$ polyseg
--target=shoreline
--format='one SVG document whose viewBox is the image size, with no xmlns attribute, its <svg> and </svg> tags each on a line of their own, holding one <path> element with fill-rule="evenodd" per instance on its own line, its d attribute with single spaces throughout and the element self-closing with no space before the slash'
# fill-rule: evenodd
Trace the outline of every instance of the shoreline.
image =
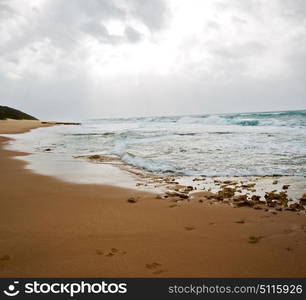
<svg viewBox="0 0 306 300">
<path fill-rule="evenodd" d="M 233 176 L 196 176 L 177 174 L 159 174 L 127 163 L 118 156 L 101 154 L 77 155 L 63 151 L 57 151 L 55 142 L 43 143 L 56 132 L 59 134 L 65 130 L 61 125 L 60 129 L 55 127 L 33 131 L 29 133 L 16 136 L 12 135 L 5 136 L 14 140 L 5 148 L 9 150 L 26 152 L 30 154 L 19 158 L 27 163 L 26 168 L 37 174 L 55 177 L 63 181 L 71 183 L 109 185 L 159 194 L 163 197 L 168 197 L 175 192 L 183 193 L 183 200 L 196 197 L 203 196 L 199 201 L 213 199 L 236 206 L 242 205 L 266 209 L 273 213 L 284 210 L 305 210 L 306 186 L 304 176 L 292 175 L 252 175 L 243 176 L 239 175 Z M 265 206 L 267 200 L 272 200 Z M 42 124 L 49 124 L 49 122 L 42 122 Z"/>
<path fill-rule="evenodd" d="M 304 213 L 286 211 L 276 215 L 264 211 L 247 208 L 235 208 L 219 203 L 210 204 L 191 200 L 174 207 L 171 199 L 160 199 L 156 194 L 103 185 L 68 183 L 50 176 L 35 174 L 24 168 L 26 163 L 13 158 L 23 153 L 3 149 L 3 145 L 8 139 L 1 137 L 3 130 L 0 126 L 0 163 L 2 171 L 0 175 L 1 202 L 0 213 L 0 277 L 170 277 L 305 277 L 306 267 L 304 256 L 306 248 L 306 218 Z M 24 132 L 35 127 L 16 124 L 10 133 Z"/>
<path fill-rule="evenodd" d="M 65 128 L 52 128 L 39 130 L 18 136 L 10 135 L 5 136 L 13 139 L 5 149 L 15 151 L 22 151 L 29 154 L 18 158 L 26 162 L 26 169 L 38 174 L 54 177 L 69 183 L 108 185 L 148 192 L 157 193 L 163 198 L 167 198 L 179 202 L 195 199 L 201 202 L 206 201 L 216 201 L 236 207 L 247 206 L 268 211 L 272 213 L 278 213 L 284 210 L 304 211 L 306 207 L 306 188 L 304 176 L 293 175 L 235 176 L 193 176 L 174 174 L 158 174 L 136 166 L 128 164 L 115 155 L 102 155 L 98 154 L 82 155 L 76 155 L 55 150 L 53 142 L 43 146 L 39 142 L 53 134 L 54 129 L 61 133 Z"/>
</svg>

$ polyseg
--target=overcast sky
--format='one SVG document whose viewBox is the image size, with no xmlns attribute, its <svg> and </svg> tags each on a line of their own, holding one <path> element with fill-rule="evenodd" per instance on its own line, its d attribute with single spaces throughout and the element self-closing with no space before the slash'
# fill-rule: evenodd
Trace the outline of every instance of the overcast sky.
<svg viewBox="0 0 306 300">
<path fill-rule="evenodd" d="M 300 0 L 128 0 L 0 0 L 0 105 L 7 105 L 21 109 L 42 119 L 63 120 L 124 116 L 215 113 L 295 109 L 306 109 L 306 1 Z"/>
</svg>

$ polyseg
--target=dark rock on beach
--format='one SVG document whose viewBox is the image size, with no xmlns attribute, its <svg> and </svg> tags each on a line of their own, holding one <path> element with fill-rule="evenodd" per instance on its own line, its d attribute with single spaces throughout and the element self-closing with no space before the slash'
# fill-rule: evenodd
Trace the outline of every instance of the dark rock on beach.
<svg viewBox="0 0 306 300">
<path fill-rule="evenodd" d="M 127 202 L 131 203 L 135 203 L 138 201 L 133 197 L 129 197 L 131 198 L 128 198 Z"/>
<path fill-rule="evenodd" d="M 223 188 L 220 192 L 219 190 L 218 195 L 221 201 L 221 198 L 230 198 L 234 196 L 235 194 L 235 189 L 228 187 Z"/>
<path fill-rule="evenodd" d="M 300 199 L 300 204 L 302 205 L 306 205 L 306 192 L 305 195 L 304 193 Z"/>
<path fill-rule="evenodd" d="M 175 192 L 171 192 L 167 191 L 166 194 L 167 196 L 172 197 L 178 197 L 184 199 L 188 199 L 189 197 L 189 196 L 183 193 Z"/>
<path fill-rule="evenodd" d="M 236 201 L 247 201 L 248 198 L 247 195 L 240 195 L 236 196 L 233 198 L 235 202 Z"/>
<path fill-rule="evenodd" d="M 292 203 L 294 204 L 290 204 L 289 207 L 289 208 L 297 210 L 304 210 L 304 207 L 298 203 Z"/>
<path fill-rule="evenodd" d="M 286 192 L 283 191 L 278 193 L 273 191 L 265 194 L 265 196 L 264 196 L 267 202 L 267 204 L 272 204 L 274 200 L 275 201 L 279 204 L 284 205 L 282 206 L 287 206 L 288 200 L 288 198 Z"/>
<path fill-rule="evenodd" d="M 252 201 L 248 201 L 247 200 L 239 202 L 235 205 L 237 205 L 237 207 L 250 207 L 254 206 L 254 202 Z"/>
<path fill-rule="evenodd" d="M 251 198 L 251 200 L 255 202 L 259 202 L 261 197 L 257 195 L 252 195 Z"/>
</svg>

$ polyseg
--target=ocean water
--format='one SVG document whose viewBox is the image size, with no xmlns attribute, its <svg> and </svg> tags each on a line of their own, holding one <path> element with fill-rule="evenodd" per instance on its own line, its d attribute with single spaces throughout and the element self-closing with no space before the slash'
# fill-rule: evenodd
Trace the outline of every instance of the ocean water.
<svg viewBox="0 0 306 300">
<path fill-rule="evenodd" d="M 30 152 L 30 147 L 37 152 L 43 152 L 48 148 L 52 149 L 49 154 L 65 155 L 69 157 L 98 154 L 120 158 L 124 162 L 137 168 L 160 175 L 193 176 L 246 176 L 285 175 L 306 176 L 306 110 L 301 111 L 291 111 L 231 114 L 151 117 L 100 119 L 82 121 L 82 126 L 58 126 L 34 130 L 30 137 L 22 139 L 23 149 Z"/>
</svg>

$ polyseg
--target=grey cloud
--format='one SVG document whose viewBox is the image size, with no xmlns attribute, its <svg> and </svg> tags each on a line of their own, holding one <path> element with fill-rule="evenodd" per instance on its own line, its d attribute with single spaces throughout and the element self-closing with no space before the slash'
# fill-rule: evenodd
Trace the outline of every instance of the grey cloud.
<svg viewBox="0 0 306 300">
<path fill-rule="evenodd" d="M 220 29 L 220 25 L 215 21 L 209 21 L 206 23 L 206 27 L 209 29 L 213 29 L 217 30 Z"/>
<path fill-rule="evenodd" d="M 233 22 L 239 25 L 243 25 L 248 23 L 247 22 L 245 19 L 238 17 L 234 15 L 235 16 L 231 16 L 233 17 L 231 18 Z"/>
<path fill-rule="evenodd" d="M 31 45 L 30 50 L 33 51 L 34 53 L 38 52 L 38 49 L 32 46 Z"/>
<path fill-rule="evenodd" d="M 134 28 L 130 26 L 126 26 L 125 31 L 125 35 L 128 40 L 133 43 L 137 42 L 141 40 L 141 36 L 140 32 L 135 29 Z"/>
<path fill-rule="evenodd" d="M 7 27 L 5 32 L 7 40 L 0 44 L 0 85 L 6 88 L 0 89 L 0 97 L 3 104 L 15 106 L 30 112 L 29 107 L 34 107 L 33 114 L 43 118 L 49 118 L 53 115 L 64 119 L 67 112 L 63 113 L 54 110 L 58 103 L 64 103 L 71 107 L 71 116 L 80 117 L 88 112 L 88 108 L 84 99 L 90 98 L 90 81 L 86 76 L 86 70 L 82 70 L 82 64 L 78 59 L 78 51 L 83 48 L 82 39 L 86 35 L 94 38 L 101 43 L 108 44 L 114 46 L 126 43 L 134 44 L 141 41 L 143 35 L 132 24 L 140 23 L 140 27 L 146 27 L 152 33 L 162 30 L 166 25 L 167 7 L 162 0 L 141 1 L 133 0 L 114 1 L 110 0 L 75 0 L 71 1 L 55 0 L 47 0 L 42 5 L 30 7 L 24 10 L 18 5 L 18 1 L 10 1 L 0 0 L 0 22 L 13 22 L 14 27 Z M 107 29 L 106 23 L 113 20 L 120 22 L 125 27 L 122 36 L 110 34 Z M 32 63 L 22 65 L 23 61 Z M 83 78 L 80 74 L 84 74 Z"/>
<path fill-rule="evenodd" d="M 0 98 L 3 105 L 11 105 L 44 119 L 66 119 L 122 115 L 218 112 L 261 110 L 272 110 L 305 107 L 306 55 L 305 13 L 306 1 L 292 0 L 223 0 L 218 2 L 210 15 L 206 16 L 210 21 L 201 23 L 200 33 L 189 33 L 181 37 L 182 41 L 168 45 L 163 49 L 163 42 L 172 43 L 173 37 L 181 35 L 177 30 L 172 37 L 171 24 L 161 39 L 155 39 L 175 16 L 175 11 L 170 12 L 166 2 L 161 0 L 45 0 L 44 4 L 22 12 L 17 5 L 20 0 L 8 1 L 0 0 L 0 27 L 13 21 L 14 27 L 3 30 L 8 37 L 8 41 L 0 43 Z M 171 53 L 176 60 L 173 68 L 163 68 L 167 54 L 159 61 L 156 53 L 156 67 L 140 68 L 134 74 L 132 61 L 122 73 L 120 63 L 129 60 L 133 47 L 141 47 L 143 39 L 154 38 L 154 46 Z M 262 64 L 276 63 L 275 71 L 264 78 L 253 76 L 250 71 L 257 62 L 256 57 L 263 57 Z M 108 26 L 109 21 L 116 21 L 122 25 L 123 31 L 121 35 L 114 35 Z M 288 30 L 284 33 L 275 24 L 269 21 L 274 18 Z M 233 41 L 232 36 L 222 24 L 228 24 L 227 20 L 231 22 L 230 29 L 235 31 Z M 93 49 L 87 49 L 83 39 L 95 41 Z M 278 3 L 277 10 L 272 10 L 268 3 Z M 263 10 L 266 14 L 265 24 L 260 22 Z M 279 47 L 283 47 L 274 58 L 272 52 Z M 205 35 L 205 30 L 211 30 L 210 34 Z M 102 47 L 96 47 L 96 41 L 100 43 Z M 192 5 L 196 2 L 185 0 Z M 123 47 L 129 43 L 132 47 Z M 104 73 L 104 66 L 109 67 Z M 68 109 L 59 110 L 63 106 Z M 278 62 L 281 66 L 279 73 Z M 187 18 L 181 22 L 188 22 Z M 147 43 L 143 43 L 146 50 Z M 213 5 L 218 1 L 212 1 Z"/>
<path fill-rule="evenodd" d="M 253 42 L 248 42 L 241 44 L 225 45 L 221 45 L 219 44 L 211 47 L 210 49 L 213 54 L 223 57 L 226 59 L 241 59 L 252 56 L 260 55 L 266 50 L 266 46 L 265 45 L 255 41 L 251 41 Z"/>
<path fill-rule="evenodd" d="M 132 0 L 128 1 L 131 4 L 130 11 L 132 15 L 141 20 L 149 29 L 153 31 L 155 30 L 159 30 L 163 28 L 167 22 L 167 18 L 169 17 L 169 11 L 165 2 L 161 0 Z"/>
<path fill-rule="evenodd" d="M 120 5 L 116 2 L 111 0 L 75 0 L 71 1 L 53 0 L 46 2 L 46 5 L 39 9 L 36 6 L 32 11 L 33 15 L 31 19 L 27 19 L 18 30 L 18 36 L 12 36 L 12 40 L 0 47 L 1 53 L 15 51 L 19 51 L 34 43 L 49 39 L 54 46 L 62 49 L 70 53 L 72 49 L 79 45 L 81 34 L 85 33 L 96 38 L 103 43 L 109 43 L 114 45 L 122 43 L 134 43 L 140 40 L 141 34 L 134 28 L 127 24 L 132 20 L 137 20 L 144 24 L 150 31 L 161 30 L 165 24 L 165 20 L 167 13 L 167 7 L 162 0 L 126 0 L 122 2 L 125 5 Z M 111 20 L 117 20 L 126 25 L 125 36 L 122 37 L 108 34 L 104 23 Z M 9 2 L 1 0 L 0 5 L 4 14 L 15 10 L 12 6 L 13 2 Z M 22 18 L 23 16 L 21 11 L 21 17 L 15 14 L 14 18 Z"/>
<path fill-rule="evenodd" d="M 18 58 L 14 57 L 9 57 L 7 60 L 12 63 L 17 64 L 21 63 L 20 62 L 20 60 Z"/>
<path fill-rule="evenodd" d="M 6 19 L 11 17 L 15 15 L 13 14 L 16 14 L 15 10 L 11 7 L 9 1 L 5 0 L 0 0 L 0 22 L 5 20 Z"/>
<path fill-rule="evenodd" d="M 280 1 L 282 5 L 282 15 L 285 17 L 289 17 L 297 20 L 298 21 L 305 20 L 306 18 L 306 1 L 302 0 L 280 0 Z"/>
<path fill-rule="evenodd" d="M 216 2 L 216 6 L 221 10 L 233 10 L 231 9 L 239 10 L 246 13 L 256 15 L 260 12 L 260 9 L 262 6 L 261 0 L 242 0 L 244 1 L 238 0 L 233 0 L 229 1 L 225 0 L 221 0 L 221 1 Z"/>
<path fill-rule="evenodd" d="M 133 43 L 137 42 L 141 40 L 141 35 L 137 30 L 130 26 L 126 26 L 124 31 L 124 35 L 120 36 L 120 35 L 110 35 L 106 27 L 102 24 L 94 20 L 89 21 L 91 22 L 82 23 L 80 27 L 82 31 L 96 38 L 99 42 L 104 43 L 116 45 L 116 44 L 129 43 Z"/>
<path fill-rule="evenodd" d="M 233 0 L 229 1 L 225 0 L 221 0 L 215 3 L 219 10 L 239 11 L 253 18 L 261 18 L 263 13 L 267 8 L 267 4 L 266 0 L 243 0 L 245 1 L 237 0 Z M 275 9 L 269 13 L 279 13 L 279 16 L 286 18 L 290 18 L 299 22 L 306 19 L 306 1 L 302 0 L 271 0 L 267 2 L 272 5 L 269 9 L 273 8 L 273 4 Z"/>
<path fill-rule="evenodd" d="M 107 28 L 102 24 L 97 21 L 98 20 L 93 19 L 88 22 L 81 23 L 80 25 L 80 29 L 84 32 L 97 38 L 103 41 L 104 39 L 108 40 L 109 34 Z"/>
</svg>

